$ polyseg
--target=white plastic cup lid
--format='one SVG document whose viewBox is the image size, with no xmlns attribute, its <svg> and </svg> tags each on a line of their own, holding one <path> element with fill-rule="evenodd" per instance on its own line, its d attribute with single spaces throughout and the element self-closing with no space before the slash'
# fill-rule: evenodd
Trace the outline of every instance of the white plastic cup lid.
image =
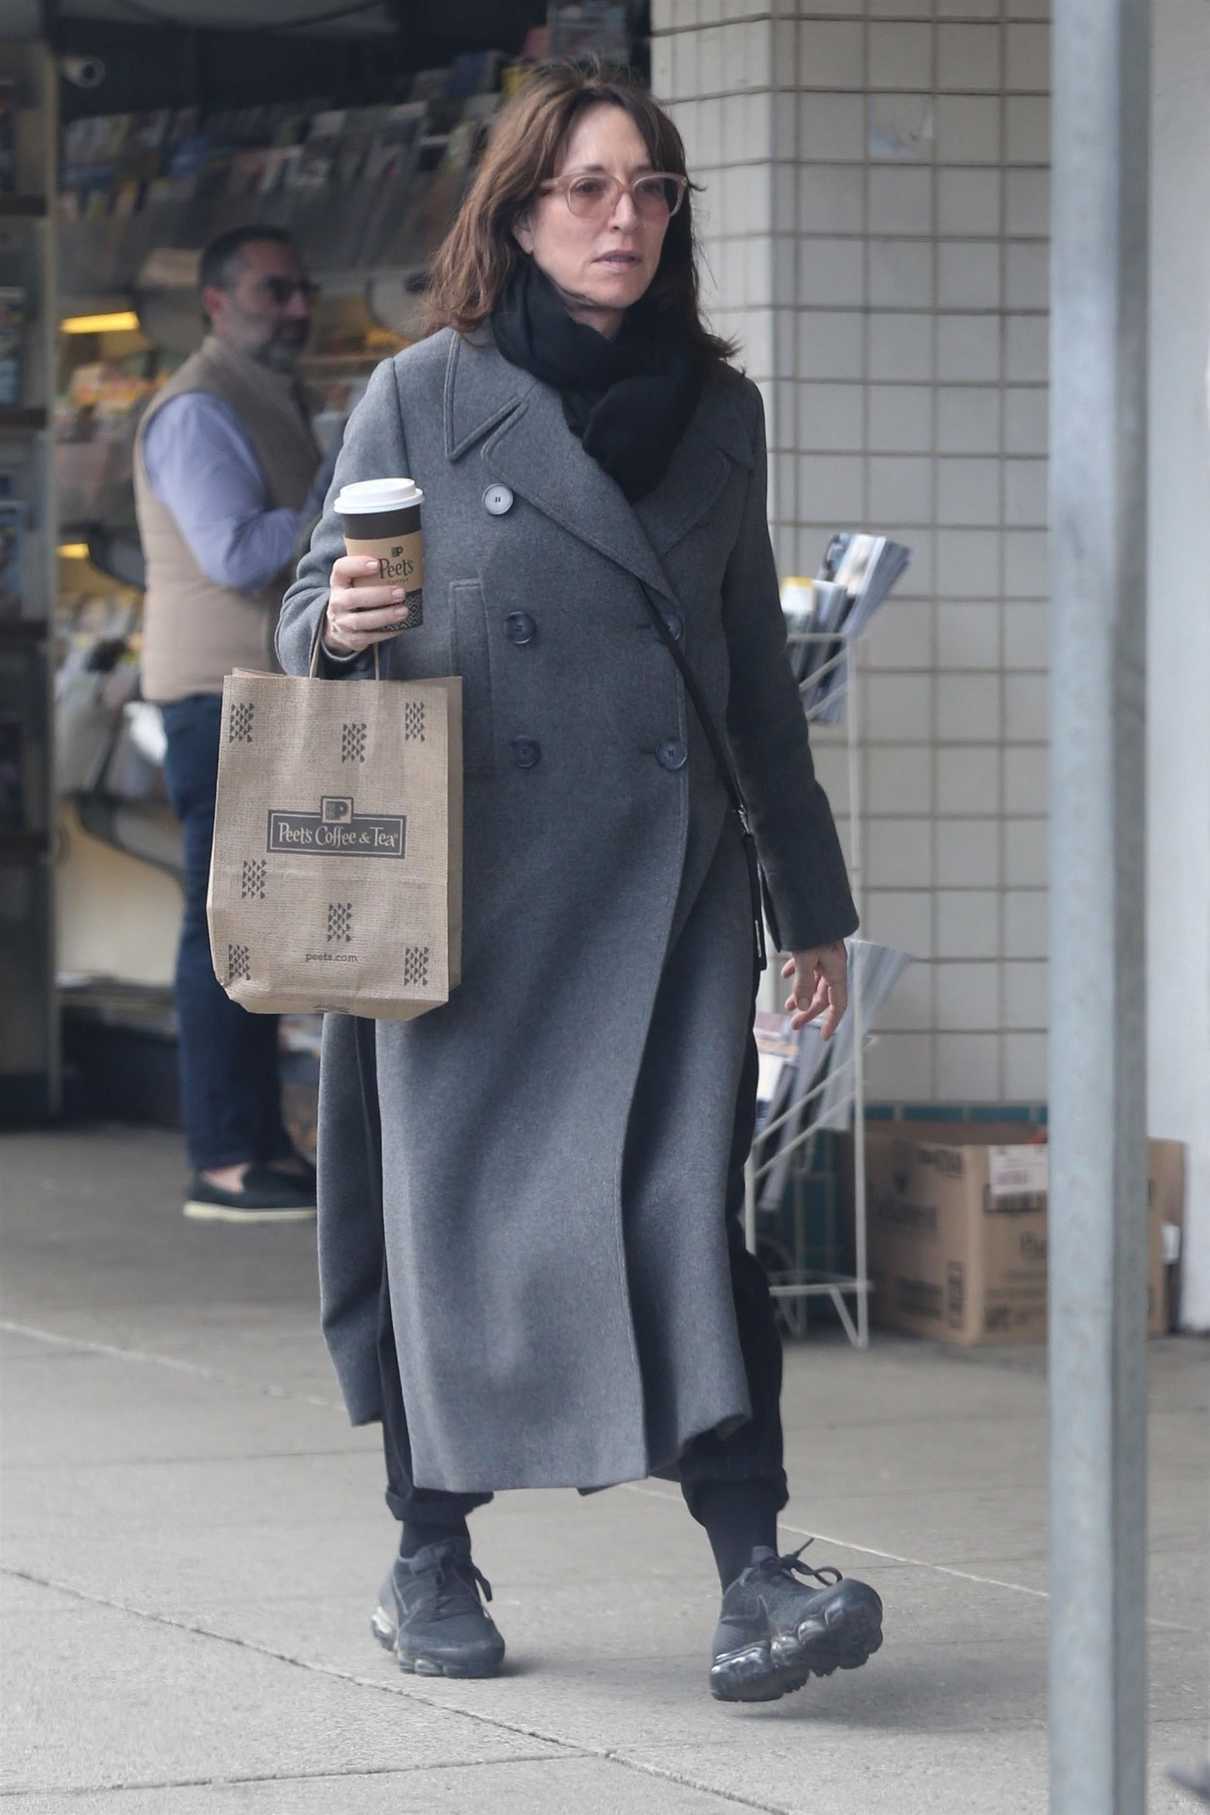
<svg viewBox="0 0 1210 1815">
<path fill-rule="evenodd" d="M 346 484 L 337 496 L 334 508 L 341 515 L 375 514 L 418 506 L 423 501 L 423 493 L 410 477 L 390 477 Z"/>
</svg>

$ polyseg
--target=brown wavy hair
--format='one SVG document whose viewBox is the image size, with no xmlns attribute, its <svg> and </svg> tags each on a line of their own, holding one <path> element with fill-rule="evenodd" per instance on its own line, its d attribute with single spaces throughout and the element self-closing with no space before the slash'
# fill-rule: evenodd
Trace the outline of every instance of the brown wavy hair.
<svg viewBox="0 0 1210 1815">
<path fill-rule="evenodd" d="M 512 228 L 533 201 L 542 183 L 553 176 L 572 125 L 585 110 L 599 104 L 621 107 L 637 125 L 654 169 L 684 176 L 689 185 L 684 202 L 669 222 L 659 265 L 646 296 L 662 315 L 681 327 L 686 344 L 714 362 L 733 358 L 737 344 L 710 333 L 701 319 L 692 208 L 693 183 L 689 181 L 682 139 L 674 123 L 630 74 L 594 62 L 558 62 L 540 66 L 496 117 L 484 154 L 453 227 L 435 257 L 429 280 L 426 327 L 429 334 L 447 326 L 467 334 L 488 319 L 522 254 Z"/>
</svg>

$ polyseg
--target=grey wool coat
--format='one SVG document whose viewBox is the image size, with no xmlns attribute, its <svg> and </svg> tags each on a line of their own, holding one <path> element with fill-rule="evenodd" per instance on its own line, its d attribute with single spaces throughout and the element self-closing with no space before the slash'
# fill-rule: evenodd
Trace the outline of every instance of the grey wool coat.
<svg viewBox="0 0 1210 1815">
<path fill-rule="evenodd" d="M 353 1422 L 379 1417 L 378 1294 L 385 1260 L 416 1485 L 465 1492 L 541 1486 L 600 1487 L 671 1468 L 691 1438 L 746 1418 L 751 1408 L 735 1322 L 724 1220 L 725 1172 L 752 1009 L 753 941 L 747 872 L 733 813 L 671 655 L 653 629 L 639 583 L 655 593 L 730 740 L 787 947 L 806 948 L 847 935 L 857 923 L 829 805 L 814 776 L 806 728 L 789 668 L 766 515 L 764 419 L 757 388 L 728 367 L 713 377 L 658 489 L 633 506 L 568 430 L 558 395 L 503 359 L 487 331 L 466 339 L 446 329 L 379 366 L 348 426 L 334 484 L 406 473 L 424 490 L 424 624 L 381 646 L 390 677 L 462 675 L 465 706 L 464 980 L 447 1005 L 412 1022 L 373 1024 L 382 1163 L 368 1138 L 352 1020 L 328 1016 L 322 1058 L 319 1134 L 321 1299 L 324 1330 Z M 304 674 L 342 534 L 330 502 L 283 604 L 277 647 L 286 672 Z"/>
</svg>

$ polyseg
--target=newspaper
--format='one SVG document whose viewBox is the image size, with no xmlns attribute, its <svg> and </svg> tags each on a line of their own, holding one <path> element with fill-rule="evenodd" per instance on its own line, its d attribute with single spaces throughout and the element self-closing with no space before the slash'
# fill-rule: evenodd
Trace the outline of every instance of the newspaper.
<svg viewBox="0 0 1210 1815">
<path fill-rule="evenodd" d="M 910 563 L 911 550 L 885 536 L 845 532 L 831 537 L 818 576 L 807 585 L 797 580 L 786 581 L 782 590 L 792 667 L 808 717 L 819 723 L 842 723 L 848 676 L 847 644 L 860 636 Z"/>
<path fill-rule="evenodd" d="M 760 1181 L 757 1202 L 762 1211 L 779 1208 L 788 1182 L 792 1143 L 807 1130 L 845 1130 L 852 1119 L 854 1095 L 856 1004 L 863 1030 L 868 1030 L 911 958 L 895 948 L 856 939 L 847 941 L 850 1007 L 830 1041 L 824 1042 L 818 1020 L 794 1033 L 788 1015 L 758 1012 L 755 1029 L 760 1065 L 758 1085 L 758 1129 L 752 1148 L 757 1169 L 774 1160 Z"/>
</svg>

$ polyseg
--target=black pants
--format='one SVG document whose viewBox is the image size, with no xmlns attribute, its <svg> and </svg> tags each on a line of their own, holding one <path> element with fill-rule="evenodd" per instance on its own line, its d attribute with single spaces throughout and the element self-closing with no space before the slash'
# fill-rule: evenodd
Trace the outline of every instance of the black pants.
<svg viewBox="0 0 1210 1815">
<path fill-rule="evenodd" d="M 693 1440 L 680 1459 L 678 1473 L 687 1506 L 696 1518 L 701 1488 L 721 1481 L 757 1483 L 763 1497 L 774 1496 L 778 1511 L 787 1503 L 780 1404 L 782 1376 L 782 1347 L 763 1266 L 745 1247 L 743 1228 L 744 1168 L 755 1128 L 757 1065 L 756 1044 L 750 1037 L 738 1095 L 730 1158 L 725 1213 L 738 1328 L 752 1407 L 752 1418 L 723 1438 L 711 1433 Z M 491 1494 L 470 1494 L 415 1487 L 412 1480 L 411 1458 L 385 1270 L 380 1297 L 379 1357 L 383 1411 L 383 1434 L 387 1479 L 386 1503 L 396 1518 L 409 1525 L 426 1527 L 434 1533 L 462 1531 L 467 1513 L 491 1500 Z"/>
<path fill-rule="evenodd" d="M 291 1156 L 292 1146 L 281 1114 L 277 1016 L 251 1014 L 231 1000 L 217 982 L 211 958 L 206 903 L 214 826 L 221 725 L 221 698 L 216 695 L 193 695 L 161 708 L 167 743 L 165 774 L 173 808 L 182 825 L 185 903 L 175 974 L 181 1104 L 190 1164 L 196 1170 L 215 1170 L 244 1162 L 267 1163 Z"/>
</svg>

